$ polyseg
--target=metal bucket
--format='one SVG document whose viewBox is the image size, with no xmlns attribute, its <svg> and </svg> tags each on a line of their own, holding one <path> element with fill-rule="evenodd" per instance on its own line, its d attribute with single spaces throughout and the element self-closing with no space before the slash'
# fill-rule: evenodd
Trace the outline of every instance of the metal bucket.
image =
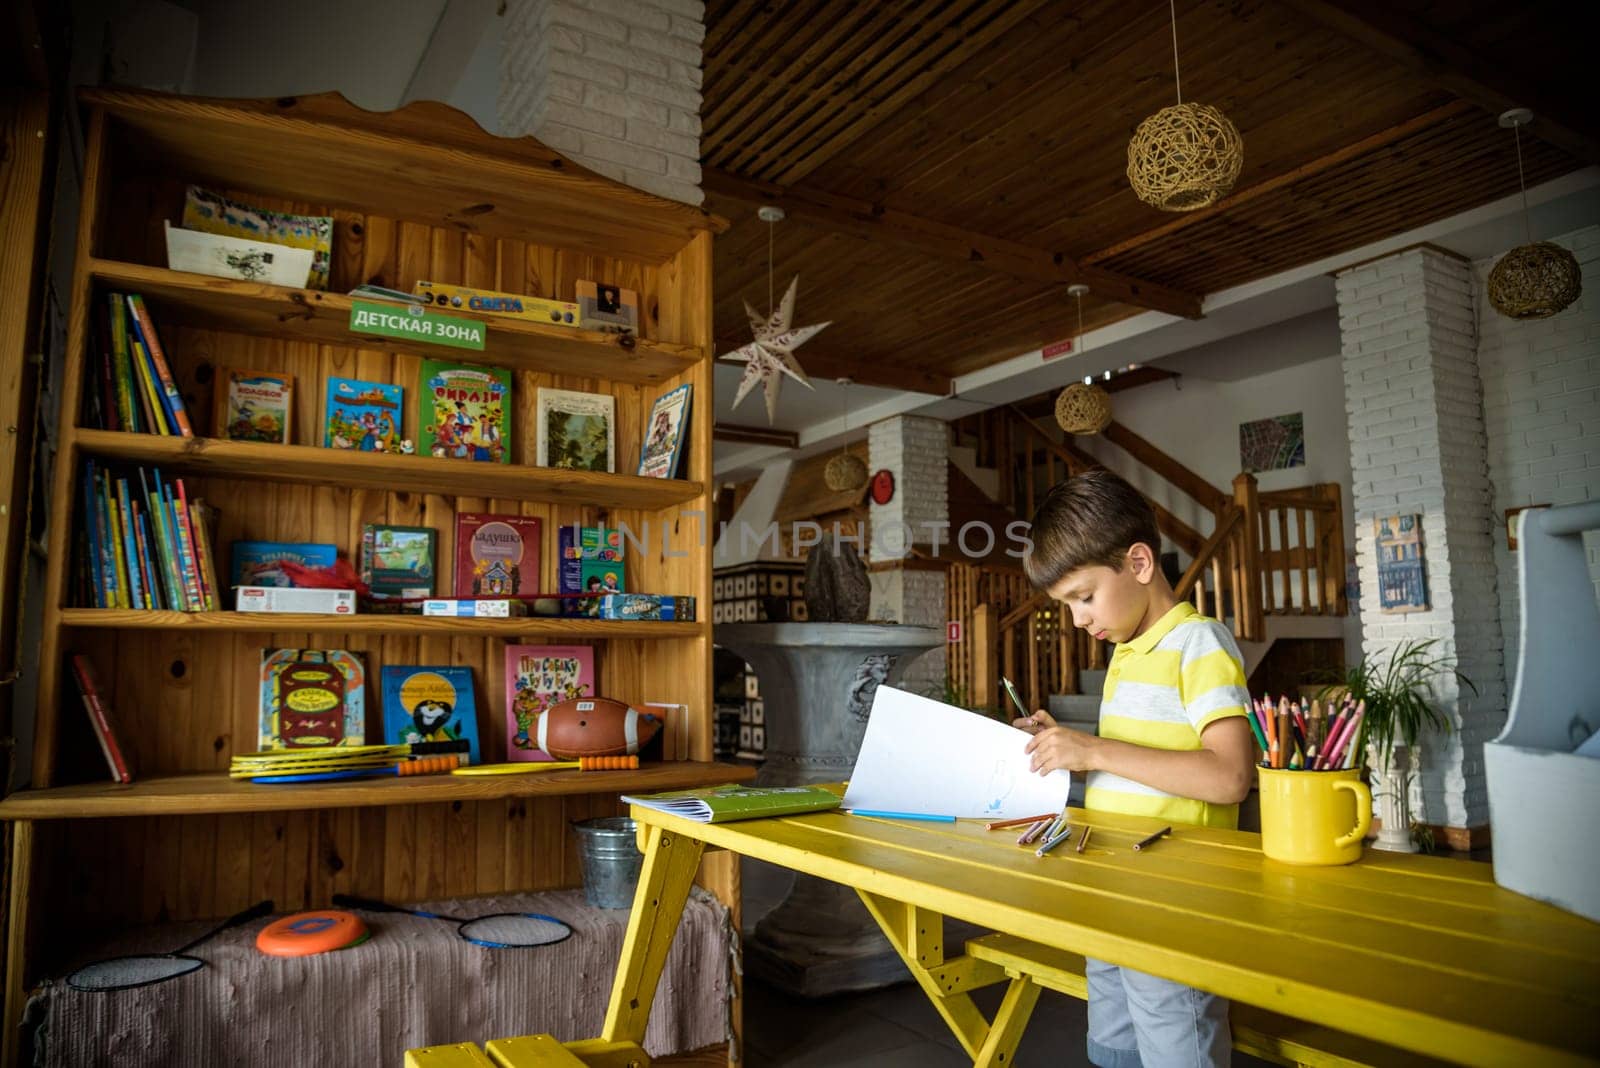
<svg viewBox="0 0 1600 1068">
<path fill-rule="evenodd" d="M 634 898 L 643 857 L 636 844 L 636 821 L 627 817 L 607 817 L 573 822 L 579 838 L 585 896 L 591 906 L 604 909 L 631 908 Z"/>
</svg>

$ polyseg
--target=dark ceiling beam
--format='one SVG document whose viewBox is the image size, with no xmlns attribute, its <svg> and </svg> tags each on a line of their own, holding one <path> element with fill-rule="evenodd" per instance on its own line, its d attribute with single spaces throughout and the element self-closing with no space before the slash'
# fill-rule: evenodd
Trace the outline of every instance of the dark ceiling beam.
<svg viewBox="0 0 1600 1068">
<path fill-rule="evenodd" d="M 714 441 L 768 445 L 791 449 L 798 448 L 798 432 L 767 427 L 739 425 L 714 422 L 713 435 Z"/>
<path fill-rule="evenodd" d="M 949 396 L 953 387 L 953 377 L 940 372 L 884 363 L 880 361 L 835 356 L 813 351 L 809 347 L 794 354 L 808 378 L 829 381 L 847 378 L 854 384 L 919 393 L 942 397 Z M 718 350 L 731 350 L 749 342 L 747 330 L 741 340 L 718 341 Z M 720 356 L 717 361 L 735 366 L 744 366 L 742 361 L 728 360 Z M 792 383 L 791 388 L 805 388 Z"/>
<path fill-rule="evenodd" d="M 771 204 L 783 207 L 789 216 L 804 223 L 876 243 L 891 245 L 1037 282 L 1062 285 L 1074 283 L 1087 284 L 1097 299 L 1132 305 L 1191 319 L 1202 318 L 1201 297 L 1103 268 L 1081 265 L 1064 254 L 962 229 L 858 199 L 810 189 L 787 187 L 748 179 L 708 167 L 702 171 L 702 187 L 710 196 L 759 205 Z"/>
<path fill-rule="evenodd" d="M 1495 115 L 1514 107 L 1531 108 L 1536 117 L 1528 132 L 1585 162 L 1600 163 L 1600 127 L 1587 94 L 1569 94 L 1559 81 L 1519 71 L 1505 64 L 1504 57 L 1483 57 L 1456 43 L 1385 0 L 1286 0 L 1288 5 L 1305 16 L 1425 76 L 1443 88 Z M 1588 33 L 1572 25 L 1568 32 Z M 1503 46 L 1511 48 L 1518 42 L 1506 41 Z"/>
<path fill-rule="evenodd" d="M 1162 224 L 1080 258 L 1084 264 L 1097 264 L 1175 233 L 1197 223 L 1210 222 L 1219 214 L 1378 150 L 1425 130 L 1476 110 L 1475 105 L 1464 100 L 1455 100 L 1310 161 L 1289 171 L 1248 187 L 1221 199 L 1209 209 L 1180 214 Z"/>
</svg>

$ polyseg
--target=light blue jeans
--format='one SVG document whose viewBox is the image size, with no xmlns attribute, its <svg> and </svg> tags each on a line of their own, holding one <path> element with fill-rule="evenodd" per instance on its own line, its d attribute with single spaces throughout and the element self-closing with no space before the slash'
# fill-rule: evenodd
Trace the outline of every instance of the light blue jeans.
<svg viewBox="0 0 1600 1068">
<path fill-rule="evenodd" d="M 1232 1049 L 1227 1000 L 1168 980 L 1090 959 L 1085 961 L 1088 992 L 1087 1059 L 1101 1068 L 1229 1068 Z"/>
</svg>

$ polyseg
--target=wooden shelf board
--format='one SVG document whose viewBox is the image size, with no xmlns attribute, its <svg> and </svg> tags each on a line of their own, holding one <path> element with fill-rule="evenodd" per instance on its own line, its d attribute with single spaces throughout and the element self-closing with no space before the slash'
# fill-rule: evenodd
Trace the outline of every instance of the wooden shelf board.
<svg viewBox="0 0 1600 1068">
<path fill-rule="evenodd" d="M 550 797 L 576 794 L 653 792 L 745 781 L 755 778 L 754 766 L 695 762 L 652 762 L 636 771 L 579 772 L 560 771 L 513 775 L 464 776 L 442 775 L 361 779 L 309 784 L 271 785 L 232 780 L 223 772 L 155 776 L 128 784 L 97 783 L 18 791 L 0 803 L 0 820 L 31 820 L 205 814 L 402 805 L 456 801 L 489 801 L 515 797 Z"/>
<path fill-rule="evenodd" d="M 699 637 L 707 632 L 708 625 L 701 622 L 632 621 L 561 618 L 476 619 L 437 616 L 360 614 L 349 616 L 304 613 L 198 612 L 86 608 L 66 608 L 59 615 L 62 626 L 103 629 L 173 629 L 244 632 L 380 633 L 386 635 L 433 635 L 457 638 L 490 637 L 587 640 L 592 639 L 678 639 Z"/>
<path fill-rule="evenodd" d="M 249 189 L 292 200 L 364 210 L 380 205 L 399 218 L 661 264 L 703 231 L 721 232 L 728 224 L 705 210 L 638 191 L 581 167 L 530 137 L 502 138 L 486 133 L 466 114 L 434 102 L 416 102 L 386 114 L 362 110 L 335 93 L 256 100 L 185 98 L 130 89 L 96 88 L 79 91 L 85 104 L 104 108 L 128 134 L 127 151 L 137 151 L 148 166 L 222 189 Z"/>
<path fill-rule="evenodd" d="M 430 494 L 580 504 L 651 511 L 689 502 L 703 495 L 703 484 L 697 481 L 454 460 L 426 456 L 381 454 L 298 445 L 283 445 L 78 428 L 74 435 L 80 451 L 99 457 L 159 465 L 173 473 L 213 477 L 242 477 L 273 482 L 324 485 Z"/>
<path fill-rule="evenodd" d="M 349 326 L 352 297 L 342 294 L 249 282 L 95 258 L 87 267 L 91 275 L 115 290 L 143 294 L 159 326 L 172 323 L 285 339 L 375 349 L 534 371 L 576 375 L 636 384 L 656 384 L 688 371 L 702 356 L 697 347 L 451 309 L 449 315 L 486 324 L 485 350 L 477 351 L 353 332 Z"/>
</svg>

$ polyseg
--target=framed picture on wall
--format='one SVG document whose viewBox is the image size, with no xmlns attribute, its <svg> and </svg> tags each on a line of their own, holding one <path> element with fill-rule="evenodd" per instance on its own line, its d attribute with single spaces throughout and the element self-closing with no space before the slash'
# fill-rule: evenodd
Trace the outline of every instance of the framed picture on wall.
<svg viewBox="0 0 1600 1068">
<path fill-rule="evenodd" d="M 1374 522 L 1378 567 L 1379 602 L 1381 613 L 1392 614 L 1425 611 L 1430 609 L 1427 586 L 1421 515 L 1394 515 L 1374 518 Z"/>
</svg>

